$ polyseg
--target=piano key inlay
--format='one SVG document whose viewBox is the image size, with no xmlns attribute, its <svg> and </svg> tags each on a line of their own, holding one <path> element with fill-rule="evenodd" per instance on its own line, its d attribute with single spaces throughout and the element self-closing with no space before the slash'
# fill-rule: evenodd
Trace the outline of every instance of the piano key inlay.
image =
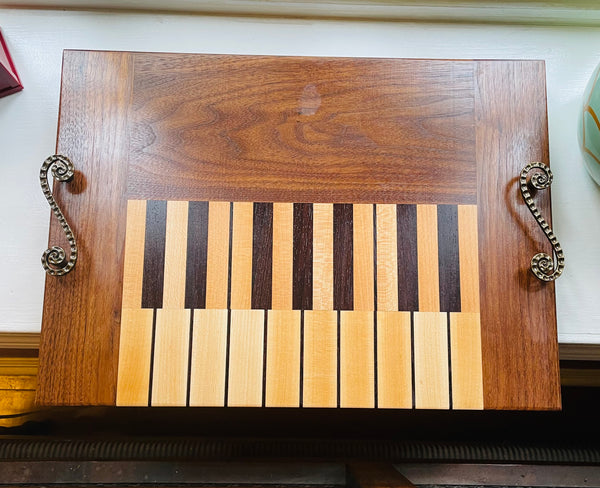
<svg viewBox="0 0 600 488">
<path fill-rule="evenodd" d="M 237 406 L 482 409 L 483 402 L 476 205 L 359 204 L 163 201 L 129 200 L 128 208 L 117 397 L 117 405 Z"/>
</svg>

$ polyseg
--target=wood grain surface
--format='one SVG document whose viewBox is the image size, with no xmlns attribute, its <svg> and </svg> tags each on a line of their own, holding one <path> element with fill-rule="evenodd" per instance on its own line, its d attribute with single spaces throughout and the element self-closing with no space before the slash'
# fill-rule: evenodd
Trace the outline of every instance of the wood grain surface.
<svg viewBox="0 0 600 488">
<path fill-rule="evenodd" d="M 253 206 L 252 202 L 234 202 L 233 207 L 232 241 L 230 254 L 231 263 L 230 270 L 231 275 L 230 282 L 230 305 L 232 309 L 244 310 L 251 308 L 252 292 L 253 215 Z M 220 242 L 220 252 L 223 253 L 223 248 L 224 242 Z"/>
<path fill-rule="evenodd" d="M 132 101 L 131 146 L 131 171 L 128 183 L 128 198 L 195 200 L 368 203 L 476 203 L 475 142 L 473 128 L 473 63 L 468 61 L 318 58 L 296 57 L 135 54 L 135 88 Z M 166 173 L 170 178 L 155 178 Z"/>
<path fill-rule="evenodd" d="M 477 63 L 476 90 L 476 112 L 480 285 L 484 395 L 485 409 L 557 409 L 561 407 L 554 284 L 540 282 L 529 270 L 531 258 L 540 251 L 551 253 L 551 248 L 523 201 L 518 188 L 518 176 L 522 168 L 531 161 L 548 162 L 548 144 L 544 61 L 482 61 Z M 535 196 L 536 204 L 546 218 L 550 218 L 550 192 L 546 189 Z"/>
<path fill-rule="evenodd" d="M 374 267 L 375 261 L 374 252 L 374 206 L 366 204 L 353 205 L 353 221 L 354 225 L 353 234 L 353 291 L 354 295 L 353 302 L 353 310 L 373 311 L 375 304 L 375 271 Z"/>
<path fill-rule="evenodd" d="M 304 312 L 304 335 L 303 378 L 303 407 L 338 407 L 338 326 L 337 319 L 338 313 L 334 311 L 316 310 Z"/>
<path fill-rule="evenodd" d="M 165 256 L 166 232 L 167 206 L 167 201 L 148 201 L 146 211 L 144 263 L 142 290 L 142 308 L 161 308 L 163 304 L 164 292 Z"/>
<path fill-rule="evenodd" d="M 231 204 L 228 202 L 209 202 L 209 214 L 207 250 L 207 269 L 206 280 L 207 284 L 206 295 L 206 307 L 214 309 L 228 309 L 229 283 L 229 251 L 231 216 Z"/>
<path fill-rule="evenodd" d="M 294 203 L 293 238 L 293 308 L 297 310 L 308 310 L 313 308 L 313 205 L 310 203 Z"/>
<path fill-rule="evenodd" d="M 169 309 L 180 309 L 185 307 L 186 285 L 187 243 L 188 215 L 188 202 L 170 201 L 167 205 L 166 232 L 165 239 L 164 291 L 162 308 Z"/>
<path fill-rule="evenodd" d="M 340 311 L 340 357 L 339 361 L 340 375 L 339 383 L 340 397 L 340 407 L 361 408 L 373 408 L 375 404 L 375 394 L 374 390 L 375 382 L 374 337 L 374 312 L 354 311 Z"/>
<path fill-rule="evenodd" d="M 163 267 L 163 297 L 157 296 L 158 309 L 139 309 L 122 308 L 117 404 L 143 405 L 144 388 L 151 394 L 153 405 L 173 405 L 220 406 L 230 394 L 235 402 L 249 383 L 262 398 L 262 407 L 297 407 L 302 406 L 304 365 L 307 372 L 308 400 L 311 406 L 326 407 L 334 404 L 346 408 L 412 408 L 414 382 L 417 408 L 446 408 L 451 395 L 457 409 L 481 409 L 483 400 L 480 321 L 478 312 L 460 314 L 460 274 L 466 275 L 470 287 L 479 280 L 471 276 L 477 268 L 477 231 L 475 206 L 416 206 L 414 226 L 400 225 L 423 235 L 410 239 L 398 233 L 397 206 L 388 204 L 317 204 L 317 212 L 334 215 L 330 210 L 337 207 L 338 228 L 344 229 L 333 251 L 338 273 L 349 283 L 352 275 L 353 309 L 316 318 L 310 315 L 313 293 L 311 288 L 313 239 L 312 204 L 253 202 L 229 205 L 234 218 L 230 240 L 224 236 L 229 271 L 252 256 L 250 269 L 242 274 L 245 283 L 251 275 L 251 308 L 264 312 L 262 362 L 259 348 L 252 352 L 243 347 L 249 339 L 256 347 L 261 315 L 245 314 L 246 308 L 235 310 L 232 328 L 231 310 L 196 309 L 188 327 L 187 301 L 196 294 L 187 287 L 191 275 L 201 291 L 207 283 L 198 281 L 206 267 L 206 259 L 197 256 L 197 250 L 208 250 L 208 226 L 210 202 L 156 201 L 133 201 L 128 206 L 124 285 L 124 297 L 140 280 L 134 271 L 148 263 L 143 250 L 151 256 L 161 256 L 156 265 Z M 428 253 L 421 250 L 421 278 L 433 275 L 435 288 L 440 290 L 439 313 L 418 315 L 412 322 L 413 311 L 378 311 L 375 292 L 378 268 L 384 275 L 397 273 L 397 238 L 412 242 L 435 240 Z M 283 269 L 287 309 L 271 309 L 272 275 L 280 264 Z M 314 374 L 327 378 L 324 388 L 332 392 L 331 398 L 314 396 Z M 394 298 L 386 307 L 397 307 L 397 277 L 387 280 Z M 273 255 L 281 236 L 283 252 L 273 267 Z M 465 260 L 465 270 L 460 270 L 459 253 L 475 252 Z M 451 370 L 452 392 L 442 376 Z M 325 359 L 317 349 L 324 345 L 330 350 Z M 162 240 L 146 234 L 154 227 Z M 325 294 L 331 296 L 334 285 L 330 280 Z M 168 352 L 173 352 L 172 369 L 166 359 Z M 414 290 L 418 281 L 416 274 L 410 278 Z M 351 267 L 341 265 L 351 255 Z M 274 225 L 282 226 L 281 232 L 274 233 Z M 205 241 L 190 240 L 190 233 Z M 248 337 L 247 325 L 256 332 Z M 447 331 L 438 330 L 445 320 Z M 190 270 L 186 266 L 199 266 L 201 270 Z M 383 219 L 377 221 L 377 206 Z M 217 209 L 217 217 L 228 213 Z M 380 254 L 377 242 L 383 242 Z M 153 279 L 157 273 L 147 270 Z M 132 372 L 138 362 L 141 368 Z"/>
<path fill-rule="evenodd" d="M 417 205 L 417 222 L 416 231 L 418 266 L 418 293 L 419 303 L 418 310 L 425 312 L 433 312 L 440 311 L 439 284 L 438 241 L 437 208 L 435 205 Z M 408 282 L 414 281 L 414 275 L 406 278 Z"/>
<path fill-rule="evenodd" d="M 483 409 L 483 391 L 480 313 L 450 313 L 451 372 L 452 394 L 453 409 Z"/>
<path fill-rule="evenodd" d="M 414 312 L 414 343 L 415 407 L 426 409 L 448 409 L 450 404 L 449 370 L 448 365 L 449 354 L 447 318 L 447 313 L 431 312 Z"/>
<path fill-rule="evenodd" d="M 288 310 L 292 309 L 293 285 L 293 203 L 273 203 L 273 234 L 272 281 L 272 307 L 275 311 L 279 309 Z"/>
<path fill-rule="evenodd" d="M 121 327 L 119 353 L 120 362 L 119 362 L 116 397 L 116 406 L 148 406 L 152 352 L 153 324 L 154 311 L 150 309 L 130 309 L 124 308 L 121 313 Z"/>
<path fill-rule="evenodd" d="M 376 251 L 377 255 L 376 268 L 377 284 L 376 282 L 377 296 L 377 310 L 382 311 L 394 311 L 398 310 L 398 276 L 397 253 L 397 221 L 396 206 L 392 204 L 381 204 L 376 206 Z"/>
<path fill-rule="evenodd" d="M 265 310 L 231 310 L 231 315 L 228 370 L 227 406 L 259 407 L 263 405 L 264 340 Z"/>
<path fill-rule="evenodd" d="M 333 234 L 333 205 L 325 203 L 318 203 L 313 205 L 313 309 L 318 310 L 333 310 Z"/>
<path fill-rule="evenodd" d="M 353 255 L 353 208 L 352 204 L 333 204 L 333 234 L 334 238 L 333 243 L 333 306 L 335 310 L 352 310 L 354 307 L 354 295 L 353 286 L 354 282 L 353 273 L 353 266 L 354 262 Z"/>
<path fill-rule="evenodd" d="M 117 371 L 121 301 L 126 209 L 125 189 L 129 154 L 128 119 L 133 79 L 133 55 L 127 53 L 76 52 L 66 51 L 64 57 L 57 152 L 68 155 L 79 169 L 71 183 L 54 185 L 54 194 L 79 240 L 79 252 L 77 266 L 71 273 L 58 279 L 49 276 L 46 280 L 40 349 L 40 375 L 36 401 L 41 405 L 114 405 L 116 397 Z M 49 244 L 66 246 L 63 233 L 56 219 L 51 218 Z"/>
<path fill-rule="evenodd" d="M 379 311 L 377 315 L 377 378 L 378 408 L 412 408 L 413 387 L 412 382 L 411 324 L 411 314 L 407 312 L 399 312 Z"/>
<path fill-rule="evenodd" d="M 450 312 L 461 312 L 460 282 L 459 255 L 458 218 L 458 210 L 456 205 L 439 205 L 437 207 L 438 251 L 439 289 L 440 310 Z"/>
<path fill-rule="evenodd" d="M 268 315 L 266 363 L 265 378 L 265 406 L 272 407 L 300 407 L 301 356 L 301 310 L 269 310 Z"/>
<path fill-rule="evenodd" d="M 458 205 L 458 224 L 460 276 L 460 286 L 461 312 L 476 313 L 480 310 L 479 278 L 478 245 L 477 207 L 472 205 Z"/>
<path fill-rule="evenodd" d="M 303 326 L 301 391 L 303 406 L 336 406 L 345 394 L 338 388 L 360 363 L 368 385 L 357 381 L 351 385 L 373 404 L 377 397 L 379 342 L 373 309 L 385 298 L 387 308 L 397 296 L 377 287 L 379 277 L 393 287 L 395 281 L 377 266 L 377 253 L 396 255 L 398 310 L 414 311 L 415 363 L 421 355 L 444 375 L 442 360 L 445 353 L 447 383 L 449 346 L 469 349 L 477 342 L 450 336 L 430 324 L 419 328 L 419 313 L 455 310 L 476 313 L 481 308 L 481 346 L 484 407 L 495 409 L 555 409 L 560 407 L 554 285 L 540 283 L 528 269 L 533 254 L 551 250 L 518 193 L 517 174 L 531 160 L 549 161 L 543 63 L 527 61 L 460 61 L 306 58 L 120 53 L 66 52 L 57 150 L 73 159 L 80 170 L 72 183 L 56 185 L 56 196 L 79 239 L 80 253 L 77 268 L 67 276 L 47 279 L 40 356 L 40 405 L 115 405 L 117 389 L 117 368 L 122 304 L 154 309 L 154 315 L 188 311 L 188 322 L 168 331 L 156 321 L 151 373 L 152 394 L 164 391 L 167 404 L 191 401 L 196 333 L 219 346 L 226 338 L 226 359 L 240 354 L 240 362 L 215 357 L 215 367 L 225 364 L 223 400 L 228 405 L 263 405 L 265 398 L 266 308 L 274 304 L 276 280 L 283 285 L 279 303 L 305 310 Z M 224 332 L 195 329 L 189 308 L 202 306 L 203 292 L 207 309 L 234 310 Z M 269 251 L 268 229 L 255 227 L 253 222 L 274 219 L 281 202 L 291 206 L 292 229 L 271 235 L 283 240 Z M 371 326 L 342 331 L 333 311 L 360 308 L 371 301 Z M 127 199 L 150 200 L 135 212 L 137 229 L 126 247 L 132 258 L 124 263 Z M 379 235 L 378 205 L 394 204 L 397 227 Z M 167 368 L 181 370 L 186 383 L 162 388 L 161 376 Z M 543 214 L 549 218 L 550 196 L 548 190 L 534 195 Z M 50 244 L 63 243 L 60 227 L 53 218 L 50 230 Z M 122 335 L 126 351 L 138 332 L 134 326 Z M 359 210 L 351 204 L 370 204 L 370 227 Z M 202 392 L 198 401 L 219 403 L 216 392 Z M 254 276 L 251 265 L 260 262 L 272 272 Z M 176 351 L 176 364 L 163 364 L 168 349 Z M 382 221 L 395 218 L 389 208 Z M 197 285 L 206 275 L 206 290 Z M 199 268 L 190 276 L 187 264 Z M 206 249 L 197 241 L 206 235 Z"/>
<path fill-rule="evenodd" d="M 187 402 L 188 373 L 189 357 L 190 311 L 183 309 L 165 309 L 156 311 L 156 318 L 151 390 L 151 406 L 185 406 Z"/>
<path fill-rule="evenodd" d="M 419 289 L 418 284 L 419 276 L 417 224 L 417 205 L 397 205 L 397 247 L 398 301 L 398 310 L 404 311 L 419 310 Z"/>
<path fill-rule="evenodd" d="M 127 202 L 127 216 L 124 266 L 123 277 L 123 290 L 122 305 L 124 309 L 135 309 L 141 307 L 144 263 L 144 256 L 146 209 L 146 201 L 135 200 Z"/>
<path fill-rule="evenodd" d="M 202 202 L 194 201 L 189 203 L 188 215 L 186 262 L 185 308 L 192 309 L 206 308 L 206 285 L 207 263 L 208 231 L 208 222 L 209 202 Z"/>
<path fill-rule="evenodd" d="M 272 308 L 272 287 L 273 265 L 273 203 L 255 202 L 254 207 L 253 230 L 252 259 L 252 309 L 268 309 Z"/>
<path fill-rule="evenodd" d="M 194 311 L 193 336 L 193 342 L 191 356 L 189 406 L 224 406 L 226 369 L 228 310 L 206 309 Z"/>
</svg>

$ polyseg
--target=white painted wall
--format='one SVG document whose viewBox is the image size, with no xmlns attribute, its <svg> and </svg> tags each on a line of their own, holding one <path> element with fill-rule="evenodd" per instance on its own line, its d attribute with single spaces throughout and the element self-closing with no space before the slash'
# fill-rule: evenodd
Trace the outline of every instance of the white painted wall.
<svg viewBox="0 0 600 488">
<path fill-rule="evenodd" d="M 24 84 L 25 91 L 0 100 L 0 251 L 3 273 L 0 277 L 0 332 L 36 332 L 40 329 L 44 276 L 40 263 L 41 252 L 46 248 L 49 211 L 38 185 L 39 165 L 55 148 L 62 49 L 87 49 L 256 54 L 444 58 L 524 58 L 546 59 L 551 163 L 556 177 L 552 192 L 555 229 L 566 254 L 566 271 L 557 284 L 557 303 L 560 343 L 600 343 L 600 188 L 586 175 L 575 135 L 581 94 L 594 67 L 600 61 L 600 27 L 543 27 L 502 25 L 302 20 L 181 15 L 25 10 L 0 10 L 0 24 Z"/>
</svg>

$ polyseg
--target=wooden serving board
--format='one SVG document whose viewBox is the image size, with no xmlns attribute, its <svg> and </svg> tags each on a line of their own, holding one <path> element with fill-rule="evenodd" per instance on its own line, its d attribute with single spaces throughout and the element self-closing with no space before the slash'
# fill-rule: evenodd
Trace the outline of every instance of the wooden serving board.
<svg viewBox="0 0 600 488">
<path fill-rule="evenodd" d="M 72 183 L 55 185 L 57 198 L 78 237 L 80 252 L 76 268 L 68 276 L 47 278 L 40 355 L 39 403 L 46 405 L 254 406 L 472 409 L 560 409 L 554 284 L 539 282 L 528 269 L 532 255 L 551 250 L 518 193 L 518 174 L 531 161 L 548 162 L 544 62 L 317 58 L 66 51 L 64 56 L 58 150 L 72 159 L 79 171 Z M 550 196 L 541 192 L 535 198 L 543 215 L 550 216 Z M 51 221 L 50 244 L 63 242 L 59 225 Z"/>
</svg>

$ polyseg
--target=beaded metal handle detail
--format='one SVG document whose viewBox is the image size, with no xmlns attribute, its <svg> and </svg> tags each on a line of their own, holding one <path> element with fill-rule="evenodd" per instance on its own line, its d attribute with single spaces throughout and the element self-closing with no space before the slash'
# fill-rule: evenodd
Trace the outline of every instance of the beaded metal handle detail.
<svg viewBox="0 0 600 488">
<path fill-rule="evenodd" d="M 529 185 L 538 190 L 543 190 L 550 187 L 553 179 L 553 175 L 549 168 L 545 164 L 538 162 L 532 162 L 523 168 L 520 175 L 520 190 L 527 206 L 546 235 L 552 246 L 553 250 L 553 258 L 545 253 L 541 252 L 534 255 L 531 261 L 531 269 L 537 278 L 543 281 L 547 282 L 556 280 L 563 272 L 565 259 L 563 251 L 558 241 L 551 228 L 542 216 L 536 206 L 529 190 Z M 536 170 L 531 176 L 529 182 L 527 178 L 530 172 Z"/>
<path fill-rule="evenodd" d="M 57 218 L 62 228 L 65 233 L 70 246 L 70 255 L 68 259 L 65 250 L 59 246 L 54 246 L 44 251 L 41 259 L 43 267 L 47 274 L 54 276 L 61 276 L 70 272 L 76 264 L 78 251 L 75 237 L 60 208 L 56 202 L 49 187 L 47 175 L 50 168 L 55 181 L 68 182 L 72 180 L 74 175 L 74 165 L 66 156 L 60 155 L 54 155 L 47 158 L 42 165 L 40 172 L 40 182 L 42 190 L 54 214 Z"/>
</svg>

